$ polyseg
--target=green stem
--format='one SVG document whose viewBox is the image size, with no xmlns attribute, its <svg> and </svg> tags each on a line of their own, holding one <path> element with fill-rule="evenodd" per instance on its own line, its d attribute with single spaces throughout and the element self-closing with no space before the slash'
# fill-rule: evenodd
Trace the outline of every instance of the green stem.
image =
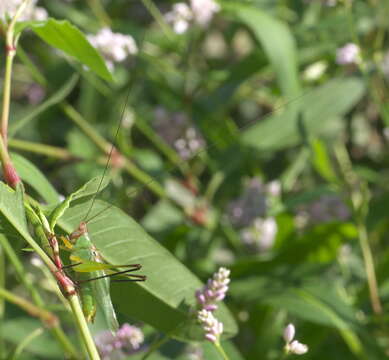
<svg viewBox="0 0 389 360">
<path fill-rule="evenodd" d="M 334 152 L 343 176 L 344 181 L 349 190 L 354 217 L 356 224 L 358 233 L 358 237 L 362 252 L 369 290 L 371 304 L 374 312 L 377 314 L 382 314 L 382 307 L 379 295 L 376 277 L 374 262 L 368 238 L 368 234 L 365 224 L 366 210 L 368 201 L 364 195 L 366 192 L 360 183 L 360 181 L 353 170 L 351 161 L 347 152 L 343 144 L 339 144 L 334 147 Z"/>
<path fill-rule="evenodd" d="M 60 105 L 65 114 L 87 135 L 100 150 L 106 154 L 110 152 L 111 148 L 111 144 L 104 139 L 95 129 L 94 127 L 90 125 L 78 111 L 72 106 L 68 102 L 64 102 L 60 104 Z"/>
<path fill-rule="evenodd" d="M 141 0 L 143 4 L 147 9 L 158 24 L 161 28 L 167 38 L 170 39 L 172 38 L 172 31 L 169 25 L 167 24 L 165 19 L 158 8 L 152 0 Z"/>
<path fill-rule="evenodd" d="M 215 342 L 214 345 L 217 350 L 220 354 L 224 360 L 229 360 L 229 357 L 228 357 L 220 343 L 221 342 Z"/>
<path fill-rule="evenodd" d="M 3 102 L 1 124 L 1 134 L 3 138 L 6 147 L 7 141 L 8 124 L 10 104 L 11 82 L 11 79 L 13 60 L 15 52 L 14 50 L 7 50 L 5 70 L 4 79 L 3 98 Z"/>
<path fill-rule="evenodd" d="M 140 169 L 133 163 L 129 160 L 125 158 L 125 163 L 124 167 L 128 174 L 132 176 L 140 182 L 146 187 L 159 197 L 165 197 L 165 191 L 163 188 L 156 180 Z"/>
<path fill-rule="evenodd" d="M 98 148 L 106 154 L 110 153 L 113 145 L 107 141 L 84 119 L 82 115 L 78 112 L 68 103 L 65 102 L 60 105 L 67 116 L 68 115 L 70 119 L 74 121 L 80 128 L 95 144 Z M 157 195 L 157 196 L 162 197 L 164 196 L 164 190 L 155 180 L 129 160 L 125 158 L 124 168 L 128 173 Z"/>
<path fill-rule="evenodd" d="M 30 302 L 10 292 L 3 288 L 0 288 L 0 297 L 2 297 L 8 301 L 18 306 L 27 312 L 32 316 L 40 318 L 41 320 L 46 326 L 51 327 L 55 325 L 58 321 L 58 318 L 52 313 L 40 307 L 36 306 Z"/>
<path fill-rule="evenodd" d="M 6 35 L 6 61 L 4 78 L 3 93 L 2 118 L 1 116 L 1 134 L 3 138 L 5 146 L 7 146 L 7 135 L 9 116 L 10 105 L 11 87 L 12 68 L 13 62 L 14 57 L 16 52 L 17 38 L 15 40 L 14 32 L 14 28 L 17 21 L 21 14 L 25 8 L 29 0 L 24 0 L 20 5 L 17 10 L 15 14 L 7 28 Z"/>
<path fill-rule="evenodd" d="M 22 340 L 17 346 L 13 354 L 10 358 L 10 360 L 17 360 L 19 356 L 27 345 L 33 340 L 37 337 L 44 333 L 44 329 L 41 327 L 36 329 Z"/>
<path fill-rule="evenodd" d="M 6 253 L 8 258 L 14 269 L 19 280 L 29 292 L 35 304 L 40 307 L 43 307 L 43 302 L 38 293 L 37 290 L 32 283 L 29 277 L 27 276 L 22 264 L 13 249 L 10 245 L 7 238 L 4 235 L 0 234 L 0 244 L 3 248 L 5 253 Z"/>
<path fill-rule="evenodd" d="M 145 360 L 156 350 L 169 340 L 169 337 L 165 335 L 165 336 L 161 338 L 162 339 L 156 341 L 151 345 L 149 349 L 146 353 L 142 358 L 142 360 Z"/>
<path fill-rule="evenodd" d="M 3 249 L 0 243 L 0 287 L 4 287 L 5 289 L 5 258 Z M 0 325 L 0 359 L 5 358 L 5 351 L 3 338 L 2 333 L 2 328 Z M 2 297 L 0 300 L 0 322 L 1 324 L 4 320 L 5 301 Z"/>
<path fill-rule="evenodd" d="M 370 299 L 374 313 L 378 314 L 382 314 L 382 306 L 380 301 L 378 288 L 373 257 L 371 249 L 365 224 L 362 222 L 360 222 L 357 227 L 358 231 L 358 236 L 363 256 L 365 269 L 367 276 L 369 289 Z"/>
<path fill-rule="evenodd" d="M 30 293 L 35 305 L 41 308 L 45 308 L 45 304 L 34 286 L 26 274 L 22 264 L 13 249 L 10 245 L 7 238 L 3 235 L 0 235 L 0 244 L 4 250 L 7 255 L 10 262 L 13 266 L 20 281 L 26 288 Z M 59 323 L 53 325 L 50 329 L 51 333 L 58 341 L 62 346 L 66 354 L 70 354 L 73 358 L 77 358 L 78 355 L 76 350 L 71 343 L 63 331 Z"/>
<path fill-rule="evenodd" d="M 352 9 L 353 4 L 351 0 L 347 1 L 344 1 L 345 10 L 349 25 L 352 41 L 359 47 L 360 51 L 360 62 L 358 63 L 358 67 L 361 72 L 364 79 L 366 85 L 370 91 L 367 93 L 371 94 L 372 101 L 376 105 L 378 110 L 384 119 L 387 121 L 388 116 L 384 112 L 382 105 L 382 101 L 381 100 L 377 89 L 374 85 L 370 80 L 369 73 L 366 64 L 364 52 L 356 30 L 356 27 L 354 23 L 354 19 Z M 377 67 L 380 68 L 380 66 Z"/>
<path fill-rule="evenodd" d="M 17 50 L 17 54 L 19 58 L 22 62 L 29 70 L 32 77 L 37 83 L 44 87 L 47 87 L 47 82 L 45 78 L 42 74 L 37 66 L 30 59 L 26 53 L 21 46 L 18 46 Z"/>
<path fill-rule="evenodd" d="M 103 26 L 108 26 L 108 28 L 111 24 L 111 20 L 108 14 L 107 13 L 99 0 L 88 0 L 88 4 L 95 16 L 99 19 Z"/>
<path fill-rule="evenodd" d="M 174 150 L 159 136 L 153 130 L 146 122 L 146 121 L 138 116 L 134 124 L 161 152 L 163 154 L 168 158 L 171 163 L 178 167 L 179 167 L 180 171 L 184 174 L 188 172 L 189 168 L 186 162 L 182 160 Z"/>
<path fill-rule="evenodd" d="M 15 139 L 9 139 L 9 147 L 20 150 L 28 151 L 34 153 L 41 154 L 59 159 L 68 160 L 74 160 L 78 158 L 67 150 L 62 148 L 28 141 Z"/>
<path fill-rule="evenodd" d="M 80 304 L 79 299 L 77 295 L 71 295 L 68 299 L 74 316 L 82 337 L 88 353 L 91 360 L 100 360 L 100 356 L 98 352 L 90 332 L 87 324 Z"/>
</svg>

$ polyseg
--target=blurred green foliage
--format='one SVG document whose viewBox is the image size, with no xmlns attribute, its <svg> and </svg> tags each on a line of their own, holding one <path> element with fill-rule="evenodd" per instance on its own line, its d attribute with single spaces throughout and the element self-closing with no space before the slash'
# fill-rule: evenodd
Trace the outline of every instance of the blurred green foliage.
<svg viewBox="0 0 389 360">
<path fill-rule="evenodd" d="M 107 261 L 118 264 L 140 261 L 149 280 L 143 286 L 121 283 L 111 286 L 120 321 L 141 325 L 149 345 L 164 333 L 169 338 L 149 359 L 220 359 L 215 349 L 202 340 L 201 329 L 186 317 L 195 300 L 194 291 L 202 286 L 195 276 L 205 281 L 220 265 L 231 269 L 231 285 L 225 302 L 240 328 L 223 306 L 219 316 L 225 323 L 225 337 L 236 335 L 222 344 L 231 359 L 280 359 L 283 355 L 282 331 L 289 322 L 295 323 L 298 339 L 310 348 L 304 359 L 384 359 L 389 347 L 386 321 L 389 253 L 386 248 L 389 226 L 386 212 L 389 193 L 387 164 L 389 112 L 388 101 L 389 58 L 388 29 L 389 3 L 375 0 L 311 0 L 281 1 L 255 0 L 219 0 L 220 10 L 203 26 L 190 21 L 186 32 L 178 35 L 164 15 L 172 10 L 173 1 L 125 0 L 41 1 L 37 3 L 46 9 L 51 20 L 21 22 L 18 26 L 21 36 L 13 73 L 9 143 L 15 165 L 28 194 L 49 208 L 95 176 L 104 174 L 112 180 L 93 204 L 92 213 L 98 214 L 91 224 L 92 239 Z M 68 310 L 59 302 L 45 271 L 31 265 L 31 256 L 23 239 L 17 237 L 11 242 L 23 265 L 25 274 L 74 341 L 77 337 Z M 43 326 L 38 320 L 0 298 L 0 358 L 7 358 L 26 335 Z M 107 69 L 104 59 L 86 38 L 104 27 L 134 37 L 139 52 Z M 27 344 L 17 359 L 59 359 L 63 351 L 45 329 Z M 29 299 L 31 295 L 0 244 L 0 286 Z M 59 224 L 63 231 L 72 232 L 91 205 L 77 200 Z M 338 51 L 348 43 L 355 43 L 361 51 L 354 60 L 343 64 Z M 381 308 L 374 304 L 374 292 L 368 262 L 370 251 L 374 262 Z M 10 194 L 0 198 L 3 216 L 15 226 L 7 215 Z M 91 329 L 95 334 L 105 327 L 99 316 Z M 2 233 L 9 235 L 9 223 L 1 219 Z M 107 201 L 116 207 L 103 212 Z M 128 358 L 140 359 L 145 354 L 135 354 Z"/>
</svg>

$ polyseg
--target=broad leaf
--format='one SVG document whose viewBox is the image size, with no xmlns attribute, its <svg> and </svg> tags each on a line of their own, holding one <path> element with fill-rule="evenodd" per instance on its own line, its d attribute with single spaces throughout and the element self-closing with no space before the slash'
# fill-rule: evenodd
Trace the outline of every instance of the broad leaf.
<svg viewBox="0 0 389 360">
<path fill-rule="evenodd" d="M 25 158 L 17 154 L 12 154 L 12 160 L 18 173 L 25 183 L 29 184 L 47 203 L 56 203 L 59 199 L 59 195 L 53 187 L 46 178 L 35 165 Z"/>
<path fill-rule="evenodd" d="M 27 226 L 23 201 L 23 192 L 19 186 L 16 191 L 10 188 L 4 183 L 0 181 L 0 211 L 10 224 L 24 237 L 30 238 Z"/>
<path fill-rule="evenodd" d="M 124 264 L 139 263 L 143 265 L 141 273 L 147 276 L 147 281 L 140 283 L 126 283 L 112 284 L 112 298 L 119 311 L 131 317 L 147 323 L 162 331 L 182 340 L 202 340 L 204 335 L 191 312 L 194 308 L 195 302 L 194 292 L 202 286 L 201 282 L 167 250 L 148 235 L 135 221 L 120 210 L 101 201 L 96 201 L 91 216 L 101 213 L 88 226 L 89 234 L 92 241 L 107 262 L 113 264 Z M 89 202 L 77 204 L 73 203 L 60 220 L 58 224 L 68 232 L 73 231 L 84 217 L 90 206 Z M 225 337 L 232 337 L 237 331 L 236 323 L 225 306 L 221 304 L 215 315 L 225 324 Z"/>
<path fill-rule="evenodd" d="M 294 38 L 288 26 L 265 12 L 257 8 L 237 3 L 233 4 L 227 3 L 222 6 L 226 10 L 233 16 L 248 26 L 253 32 L 255 36 L 261 44 L 269 59 L 274 68 L 274 70 L 283 93 L 286 97 L 296 97 L 300 92 L 300 86 L 298 78 L 297 57 L 297 51 Z"/>
<path fill-rule="evenodd" d="M 324 133 L 337 133 L 342 122 L 339 118 L 348 112 L 360 99 L 364 93 L 364 87 L 361 80 L 354 78 L 343 79 L 339 78 L 330 81 L 324 85 L 295 100 L 302 113 L 302 121 L 304 128 L 308 136 L 315 136 Z M 301 138 L 297 120 L 290 104 L 282 114 L 277 114 L 268 118 L 262 122 L 259 122 L 242 133 L 241 138 L 244 143 L 250 146 L 263 150 L 277 150 L 298 144 Z"/>
<path fill-rule="evenodd" d="M 53 210 L 50 216 L 50 228 L 53 230 L 58 220 L 64 213 L 69 207 L 72 201 L 96 194 L 101 191 L 108 185 L 110 180 L 108 176 L 102 175 L 92 179 L 86 183 L 79 189 L 71 194 Z M 86 217 L 90 214 L 86 213 Z M 87 219 L 85 218 L 82 220 L 84 221 Z"/>
<path fill-rule="evenodd" d="M 104 60 L 97 50 L 90 44 L 82 32 L 75 26 L 65 20 L 60 21 L 52 18 L 50 18 L 46 21 L 42 22 L 31 22 L 29 25 L 34 32 L 43 40 L 51 46 L 61 50 L 68 55 L 74 58 L 104 79 L 108 81 L 113 81 L 112 76 L 108 69 Z"/>
</svg>

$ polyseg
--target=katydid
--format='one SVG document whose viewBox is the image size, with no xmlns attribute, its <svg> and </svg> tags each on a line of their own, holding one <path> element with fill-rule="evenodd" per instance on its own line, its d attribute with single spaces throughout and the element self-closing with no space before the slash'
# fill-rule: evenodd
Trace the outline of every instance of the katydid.
<svg viewBox="0 0 389 360">
<path fill-rule="evenodd" d="M 80 227 L 67 238 L 61 238 L 64 242 L 66 247 L 71 251 L 70 259 L 72 263 L 70 266 L 75 270 L 77 274 L 75 283 L 78 285 L 78 291 L 82 305 L 83 312 L 85 317 L 88 322 L 93 322 L 96 313 L 97 303 L 99 304 L 104 313 L 108 325 L 111 331 L 115 332 L 119 328 L 110 295 L 109 286 L 109 278 L 118 275 L 126 275 L 125 279 L 116 281 L 143 281 L 147 278 L 142 275 L 129 274 L 129 273 L 140 269 L 141 265 L 137 264 L 125 265 L 113 265 L 104 263 L 102 257 L 93 244 L 89 236 L 86 223 L 81 221 Z M 126 267 L 128 270 L 118 271 L 112 271 L 118 267 Z"/>
</svg>

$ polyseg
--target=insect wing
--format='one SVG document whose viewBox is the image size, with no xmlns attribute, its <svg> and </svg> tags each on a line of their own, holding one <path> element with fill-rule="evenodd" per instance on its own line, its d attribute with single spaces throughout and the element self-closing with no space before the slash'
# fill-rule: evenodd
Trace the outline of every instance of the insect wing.
<svg viewBox="0 0 389 360">
<path fill-rule="evenodd" d="M 115 311 L 112 302 L 110 294 L 110 282 L 109 278 L 101 278 L 91 282 L 92 284 L 97 302 L 103 313 L 107 324 L 109 329 L 113 332 L 117 331 L 119 327 Z M 92 273 L 97 277 L 104 276 L 105 274 L 104 270 L 100 270 Z"/>
</svg>

